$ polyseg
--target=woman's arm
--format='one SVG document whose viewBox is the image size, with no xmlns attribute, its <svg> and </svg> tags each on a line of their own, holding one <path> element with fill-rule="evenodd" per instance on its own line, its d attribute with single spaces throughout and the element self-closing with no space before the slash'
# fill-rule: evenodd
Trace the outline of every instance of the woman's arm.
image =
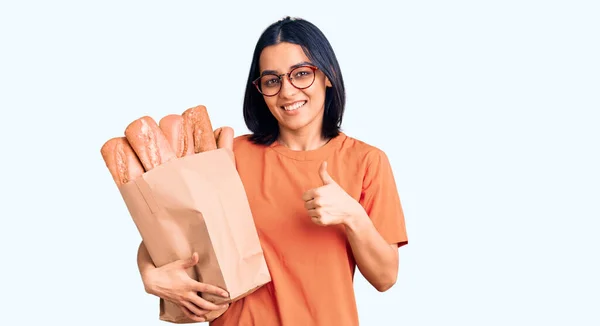
<svg viewBox="0 0 600 326">
<path fill-rule="evenodd" d="M 386 154 L 380 150 L 372 150 L 365 157 L 367 164 L 363 179 L 362 190 L 358 204 L 344 223 L 348 240 L 360 271 L 371 284 L 380 291 L 385 291 L 394 285 L 398 277 L 399 259 L 398 247 L 407 244 L 407 239 L 403 212 L 392 168 Z"/>
<path fill-rule="evenodd" d="M 145 279 L 145 275 L 147 275 L 149 271 L 157 267 L 153 263 L 151 258 L 145 245 L 142 240 L 138 249 L 137 260 L 138 267 L 146 292 L 150 293 L 149 292 L 148 283 Z"/>
<path fill-rule="evenodd" d="M 187 317 L 196 322 L 202 322 L 207 319 L 203 316 L 213 310 L 225 309 L 229 304 L 218 306 L 202 298 L 199 293 L 204 292 L 214 294 L 227 299 L 230 295 L 224 290 L 215 286 L 195 281 L 186 273 L 186 269 L 191 268 L 198 263 L 199 256 L 194 252 L 190 258 L 177 260 L 157 268 L 152 261 L 148 251 L 143 242 L 139 245 L 137 261 L 139 270 L 143 280 L 144 286 L 146 292 L 177 304 Z"/>
<path fill-rule="evenodd" d="M 364 207 L 347 193 L 329 175 L 327 171 L 327 163 L 323 162 L 319 170 L 319 173 L 324 186 L 312 189 L 304 193 L 302 198 L 309 215 L 314 223 L 325 226 L 327 225 L 344 224 L 347 236 L 358 267 L 363 276 L 379 291 L 383 292 L 392 287 L 396 282 L 399 262 L 398 245 L 394 244 L 390 245 L 378 231 Z M 381 214 L 379 209 L 373 210 L 373 205 L 369 203 L 372 213 Z M 376 206 L 381 206 L 381 199 L 379 199 Z M 376 216 L 381 221 L 383 216 Z M 388 225 L 393 227 L 393 223 Z"/>
<path fill-rule="evenodd" d="M 397 279 L 399 260 L 398 248 L 397 244 L 388 244 L 376 229 L 368 215 L 363 210 L 363 214 L 358 214 L 350 217 L 344 221 L 347 237 L 357 265 L 361 273 L 365 278 L 371 284 L 380 292 L 386 291 L 394 285 Z"/>
</svg>

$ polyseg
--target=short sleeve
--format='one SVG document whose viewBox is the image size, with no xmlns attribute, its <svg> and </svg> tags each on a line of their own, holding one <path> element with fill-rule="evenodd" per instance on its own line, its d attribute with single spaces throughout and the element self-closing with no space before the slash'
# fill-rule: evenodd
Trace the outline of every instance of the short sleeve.
<svg viewBox="0 0 600 326">
<path fill-rule="evenodd" d="M 398 244 L 399 247 L 408 243 L 404 214 L 392 169 L 386 154 L 382 151 L 377 149 L 370 152 L 366 155 L 367 162 L 360 202 L 371 219 L 375 227 L 385 240 L 390 244 Z"/>
</svg>

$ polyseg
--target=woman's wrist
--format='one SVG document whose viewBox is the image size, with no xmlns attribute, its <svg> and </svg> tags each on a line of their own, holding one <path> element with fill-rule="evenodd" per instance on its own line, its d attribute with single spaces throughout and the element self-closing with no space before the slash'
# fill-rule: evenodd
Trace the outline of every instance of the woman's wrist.
<svg viewBox="0 0 600 326">
<path fill-rule="evenodd" d="M 365 224 L 371 222 L 369 217 L 360 204 L 359 203 L 355 213 L 350 215 L 345 219 L 343 223 L 347 231 L 355 233 L 362 229 Z"/>
</svg>

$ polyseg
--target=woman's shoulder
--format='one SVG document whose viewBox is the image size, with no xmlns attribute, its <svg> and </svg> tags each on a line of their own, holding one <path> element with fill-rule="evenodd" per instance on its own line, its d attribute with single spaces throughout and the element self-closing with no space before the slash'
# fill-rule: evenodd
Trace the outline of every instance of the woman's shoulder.
<svg viewBox="0 0 600 326">
<path fill-rule="evenodd" d="M 251 150 L 255 151 L 260 148 L 264 148 L 264 146 L 262 146 L 251 141 L 250 136 L 251 138 L 251 134 L 243 134 L 238 136 L 234 137 L 233 146 L 233 151 L 243 153 L 241 152 L 246 152 Z"/>
<path fill-rule="evenodd" d="M 251 134 L 243 134 L 235 137 L 234 138 L 234 146 L 237 145 L 243 145 L 251 142 L 249 138 L 250 138 Z"/>
<path fill-rule="evenodd" d="M 368 180 L 373 180 L 381 178 L 386 178 L 393 177 L 393 171 L 391 162 L 387 153 L 381 147 L 360 139 L 350 137 L 346 137 L 343 147 L 347 151 L 340 151 L 344 158 L 345 166 L 354 169 L 355 173 L 363 178 L 363 181 Z"/>
<path fill-rule="evenodd" d="M 364 140 L 359 139 L 346 134 L 342 134 L 344 138 L 340 146 L 340 150 L 343 154 L 353 156 L 360 160 L 372 161 L 373 160 L 378 160 L 382 158 L 387 159 L 386 153 L 379 147 Z"/>
</svg>

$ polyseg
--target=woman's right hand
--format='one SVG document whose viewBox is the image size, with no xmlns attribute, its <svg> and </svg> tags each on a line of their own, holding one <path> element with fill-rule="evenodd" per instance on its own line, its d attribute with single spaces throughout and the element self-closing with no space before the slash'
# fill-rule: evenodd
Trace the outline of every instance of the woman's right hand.
<svg viewBox="0 0 600 326">
<path fill-rule="evenodd" d="M 194 253 L 190 258 L 175 261 L 157 268 L 150 269 L 145 272 L 142 278 L 146 292 L 172 302 L 178 305 L 188 318 L 201 323 L 207 319 L 203 316 L 211 311 L 226 308 L 229 304 L 221 305 L 217 305 L 202 298 L 198 292 L 209 293 L 226 298 L 230 297 L 225 290 L 218 287 L 196 281 L 187 274 L 186 269 L 190 268 L 198 263 L 198 254 Z"/>
</svg>

